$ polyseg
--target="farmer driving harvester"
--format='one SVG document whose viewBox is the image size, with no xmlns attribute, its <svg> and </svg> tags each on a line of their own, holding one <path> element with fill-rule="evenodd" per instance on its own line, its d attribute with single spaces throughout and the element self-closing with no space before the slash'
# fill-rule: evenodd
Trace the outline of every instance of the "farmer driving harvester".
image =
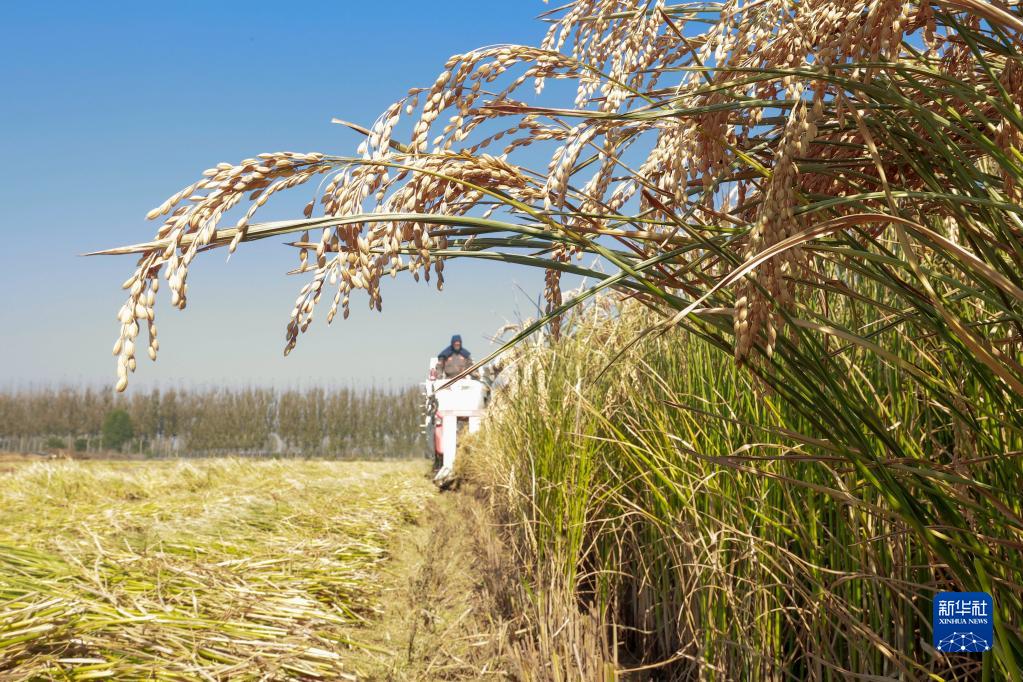
<svg viewBox="0 0 1023 682">
<path fill-rule="evenodd" d="M 468 350 L 463 347 L 461 336 L 456 334 L 451 337 L 450 345 L 443 350 L 438 355 L 438 374 L 442 377 L 448 379 L 454 378 L 471 366 L 472 362 L 471 356 Z"/>
<path fill-rule="evenodd" d="M 427 437 L 427 456 L 433 458 L 436 472 L 435 481 L 443 487 L 452 481 L 458 439 L 464 425 L 470 433 L 478 430 L 488 396 L 488 387 L 474 374 L 454 381 L 456 377 L 469 369 L 473 363 L 470 353 L 463 347 L 461 337 L 457 334 L 451 337 L 451 344 L 430 360 L 429 378 L 424 384 L 425 404 L 424 424 Z"/>
</svg>

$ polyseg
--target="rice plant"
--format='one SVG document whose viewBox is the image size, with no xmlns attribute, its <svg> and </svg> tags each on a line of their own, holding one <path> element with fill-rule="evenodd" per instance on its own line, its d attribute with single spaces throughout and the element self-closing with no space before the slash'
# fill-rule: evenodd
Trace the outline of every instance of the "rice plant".
<svg viewBox="0 0 1023 682">
<path fill-rule="evenodd" d="M 371 307 L 382 308 L 381 278 L 402 272 L 443 285 L 445 261 L 463 256 L 546 269 L 547 314 L 510 342 L 546 326 L 556 339 L 564 312 L 604 290 L 615 291 L 651 309 L 652 319 L 631 341 L 671 329 L 688 334 L 714 377 L 725 355 L 741 370 L 721 393 L 724 402 L 755 403 L 745 417 L 703 408 L 715 424 L 737 420 L 782 439 L 767 450 L 823 458 L 849 478 L 834 482 L 810 463 L 777 479 L 786 485 L 754 490 L 780 509 L 801 499 L 788 497 L 805 488 L 846 501 L 827 507 L 827 529 L 856 527 L 858 559 L 874 561 L 865 541 L 884 538 L 906 545 L 885 568 L 925 572 L 847 584 L 882 597 L 897 583 L 989 591 L 995 596 L 996 645 L 983 670 L 1018 680 L 1023 660 L 1020 502 L 1023 417 L 1023 209 L 1020 204 L 1023 175 L 1023 66 L 1020 4 L 965 0 L 934 2 L 843 1 L 679 3 L 632 0 L 578 0 L 545 16 L 551 27 L 539 47 L 500 45 L 453 56 L 432 85 L 412 89 L 368 128 L 357 155 L 271 153 L 217 166 L 150 212 L 161 221 L 153 241 L 105 252 L 138 255 L 114 350 L 121 390 L 136 367 L 136 344 L 145 326 L 151 358 L 159 350 L 152 308 L 161 275 L 177 308 L 186 305 L 188 265 L 201 252 L 283 234 L 297 234 L 298 274 L 307 274 L 287 325 L 285 352 L 292 350 L 327 292 L 327 320 L 348 312 L 352 291 L 364 289 Z M 788 619 L 761 643 L 711 644 L 740 647 L 769 669 L 823 677 L 879 670 L 910 676 L 927 670 L 915 602 L 893 602 L 908 613 L 892 631 L 818 589 L 829 564 L 807 566 L 820 573 L 779 604 L 758 596 L 763 610 L 791 620 L 816 609 L 822 615 L 802 631 Z M 273 195 L 323 177 L 302 219 L 258 224 L 254 215 Z M 692 403 L 672 399 L 680 415 L 663 419 L 675 457 L 701 449 L 684 432 Z M 767 516 L 775 561 L 800 561 L 782 539 L 800 533 Z M 559 283 L 564 273 L 589 277 L 596 285 L 564 301 Z M 643 448 L 628 447 L 635 476 L 649 478 L 672 461 L 634 459 Z M 634 512 L 645 515 L 672 486 L 671 479 L 647 487 Z M 643 642 L 641 659 L 668 656 L 682 640 L 666 634 L 660 643 Z M 625 409 L 611 425 L 617 443 L 632 443 Z M 695 639 L 726 631 L 720 624 L 691 630 Z M 691 659 L 716 671 L 718 652 Z M 556 484 L 565 472 L 556 470 L 542 474 Z M 799 551 L 822 540 L 800 538 Z"/>
<path fill-rule="evenodd" d="M 510 385 L 496 403 L 464 474 L 486 487 L 534 593 L 519 600 L 518 608 L 532 615 L 537 679 L 573 679 L 581 674 L 572 651 L 586 644 L 573 635 L 595 619 L 607 629 L 603 642 L 590 640 L 580 657 L 584 661 L 604 656 L 602 648 L 615 641 L 620 668 L 656 670 L 668 679 L 839 679 L 858 674 L 907 679 L 974 679 L 981 673 L 981 657 L 939 655 L 930 644 L 931 597 L 938 591 L 960 587 L 948 568 L 811 420 L 777 396 L 760 394 L 747 373 L 730 363 L 726 351 L 689 335 L 671 334 L 643 340 L 607 368 L 623 347 L 651 322 L 651 314 L 635 305 L 619 310 L 604 300 L 569 319 L 566 336 L 553 347 L 541 344 L 515 351 L 505 372 Z M 924 467 L 921 451 L 938 460 L 954 457 L 956 435 L 942 410 L 911 392 L 893 390 L 877 397 L 887 415 L 920 440 L 915 458 L 877 462 L 905 480 Z M 957 477 L 952 467 L 931 461 L 929 474 L 948 483 L 950 505 L 983 489 L 1014 505 L 1012 490 L 996 476 L 1013 474 L 1011 454 L 1001 469 L 975 467 L 971 483 Z M 897 372 L 863 352 L 857 359 L 858 386 L 898 386 Z M 1019 636 L 1017 614 L 1005 609 L 1008 633 Z M 1007 551 L 998 558 L 1010 565 L 1016 559 Z M 544 619 L 564 627 L 539 627 Z"/>
</svg>

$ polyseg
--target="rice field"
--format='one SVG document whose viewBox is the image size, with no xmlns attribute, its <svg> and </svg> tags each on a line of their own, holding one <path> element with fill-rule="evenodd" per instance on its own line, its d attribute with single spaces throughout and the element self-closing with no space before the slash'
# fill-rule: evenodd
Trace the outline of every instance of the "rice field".
<svg viewBox="0 0 1023 682">
<path fill-rule="evenodd" d="M 416 517 L 432 490 L 418 462 L 255 461 L 229 458 L 197 461 L 6 463 L 0 478 L 0 679 L 357 679 L 353 658 L 373 647 L 365 641 L 365 622 L 378 608 L 380 571 L 393 533 Z"/>
<path fill-rule="evenodd" d="M 529 679 L 601 679 L 653 670 L 664 679 L 1023 679 L 1023 458 L 1023 19 L 1020 2 L 828 0 L 701 3 L 634 0 L 576 0 L 545 13 L 546 35 L 534 45 L 490 45 L 450 57 L 431 84 L 412 88 L 368 126 L 356 154 L 268 152 L 209 168 L 148 213 L 157 223 L 151 240 L 100 252 L 135 256 L 114 346 L 118 390 L 126 390 L 141 349 L 157 358 L 155 303 L 163 279 L 171 307 L 186 307 L 190 264 L 203 253 L 290 234 L 304 282 L 287 321 L 284 351 L 290 353 L 319 310 L 347 319 L 355 294 L 380 311 L 382 279 L 402 273 L 442 288 L 448 261 L 464 258 L 543 269 L 545 302 L 501 349 L 513 389 L 494 400 L 469 477 L 486 489 L 524 575 L 516 607 L 530 624 L 523 655 L 536 663 Z M 993 600 L 991 650 L 978 657 L 943 655 L 930 621 L 932 602 L 940 591 L 987 592 Z M 259 222 L 264 203 L 283 191 L 306 193 L 303 218 Z M 562 292 L 565 274 L 580 287 Z"/>
<path fill-rule="evenodd" d="M 962 590 L 961 580 L 866 481 L 866 476 L 839 456 L 823 431 L 777 396 L 758 390 L 723 350 L 683 334 L 668 334 L 636 344 L 609 369 L 611 358 L 650 323 L 650 312 L 604 300 L 568 318 L 561 342 L 520 348 L 505 373 L 510 385 L 496 400 L 464 466 L 465 474 L 488 489 L 514 558 L 531 589 L 518 596 L 515 608 L 531 626 L 533 680 L 626 679 L 629 668 L 655 669 L 668 680 L 1013 679 L 1019 668 L 998 669 L 993 654 L 946 655 L 932 647 L 931 601 L 940 590 Z M 980 503 L 967 506 L 983 489 L 992 507 L 1018 516 L 1023 472 L 1017 457 L 999 456 L 960 464 L 971 477 L 953 477 L 947 464 L 958 443 L 941 410 L 907 392 L 878 395 L 889 421 L 905 433 L 904 459 L 879 461 L 867 473 L 886 468 L 921 501 L 931 480 L 939 480 L 942 500 L 971 510 L 971 524 L 1006 577 L 988 584 L 1005 627 L 997 635 L 1006 644 L 1023 635 L 1022 613 L 1012 600 L 1020 575 L 1019 535 L 1011 522 L 998 522 Z M 897 385 L 893 368 L 863 355 L 855 358 L 863 386 Z M 1017 434 L 1004 450 L 1018 453 L 1023 442 Z M 604 673 L 604 661 L 612 661 L 615 673 Z"/>
</svg>

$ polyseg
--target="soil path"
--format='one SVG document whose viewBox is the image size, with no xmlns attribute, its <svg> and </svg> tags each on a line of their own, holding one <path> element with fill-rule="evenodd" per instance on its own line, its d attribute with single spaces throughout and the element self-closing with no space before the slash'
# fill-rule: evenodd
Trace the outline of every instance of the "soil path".
<svg viewBox="0 0 1023 682">
<path fill-rule="evenodd" d="M 375 650 L 354 652 L 351 668 L 359 680 L 453 680 L 508 679 L 505 645 L 509 637 L 510 620 L 502 615 L 502 608 L 493 595 L 500 592 L 494 587 L 506 578 L 501 574 L 503 557 L 500 545 L 480 503 L 469 493 L 448 490 L 429 499 L 419 517 L 398 532 L 392 544 L 392 555 L 380 574 L 380 613 L 360 628 L 357 638 Z"/>
</svg>

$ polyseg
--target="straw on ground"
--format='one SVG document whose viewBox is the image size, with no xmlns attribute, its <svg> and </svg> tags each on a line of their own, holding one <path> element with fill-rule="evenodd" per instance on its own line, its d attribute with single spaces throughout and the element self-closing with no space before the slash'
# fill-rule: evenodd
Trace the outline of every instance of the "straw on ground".
<svg viewBox="0 0 1023 682">
<path fill-rule="evenodd" d="M 351 653 L 367 645 L 359 624 L 377 611 L 379 573 L 391 535 L 419 512 L 431 491 L 417 463 L 358 463 L 224 459 L 186 462 L 75 462 L 20 464 L 0 479 L 0 675 L 7 679 L 133 679 L 342 678 L 353 675 Z"/>
</svg>

